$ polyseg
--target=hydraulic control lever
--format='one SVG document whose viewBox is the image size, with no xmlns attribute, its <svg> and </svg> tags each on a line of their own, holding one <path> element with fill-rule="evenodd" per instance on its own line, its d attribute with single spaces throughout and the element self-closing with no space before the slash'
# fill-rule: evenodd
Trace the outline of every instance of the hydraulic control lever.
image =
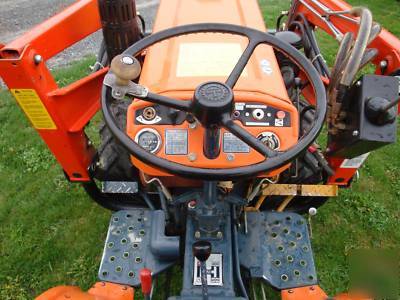
<svg viewBox="0 0 400 300">
<path fill-rule="evenodd" d="M 193 244 L 193 255 L 197 258 L 200 263 L 201 273 L 201 278 L 202 288 L 203 300 L 208 300 L 208 294 L 207 273 L 206 262 L 209 257 L 210 257 L 212 249 L 211 243 L 207 241 L 198 241 Z"/>
</svg>

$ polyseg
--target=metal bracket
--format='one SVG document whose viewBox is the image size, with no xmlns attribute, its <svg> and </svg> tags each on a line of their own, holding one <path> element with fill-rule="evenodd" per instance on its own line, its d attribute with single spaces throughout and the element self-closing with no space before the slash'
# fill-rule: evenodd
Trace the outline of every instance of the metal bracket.
<svg viewBox="0 0 400 300">
<path fill-rule="evenodd" d="M 127 86 L 121 86 L 116 84 L 116 77 L 114 74 L 110 73 L 106 75 L 104 79 L 103 84 L 111 88 L 112 88 L 112 95 L 115 99 L 119 100 L 123 100 L 124 99 L 126 95 L 128 95 L 142 99 L 147 97 L 149 92 L 148 88 L 139 84 L 137 84 L 131 81 L 129 83 Z"/>
</svg>

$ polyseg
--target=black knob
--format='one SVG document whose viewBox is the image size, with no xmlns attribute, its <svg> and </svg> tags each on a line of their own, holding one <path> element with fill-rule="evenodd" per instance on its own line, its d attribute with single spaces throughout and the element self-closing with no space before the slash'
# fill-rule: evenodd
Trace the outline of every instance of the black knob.
<svg viewBox="0 0 400 300">
<path fill-rule="evenodd" d="M 384 125 L 392 123 L 396 120 L 397 112 L 395 107 L 391 105 L 390 101 L 384 98 L 380 97 L 374 97 L 370 99 L 366 102 L 365 112 L 367 117 L 369 121 L 377 125 Z"/>
<path fill-rule="evenodd" d="M 207 260 L 211 254 L 212 249 L 211 244 L 210 242 L 206 241 L 197 241 L 192 245 L 193 254 L 200 262 L 204 262 L 207 261 Z"/>
</svg>

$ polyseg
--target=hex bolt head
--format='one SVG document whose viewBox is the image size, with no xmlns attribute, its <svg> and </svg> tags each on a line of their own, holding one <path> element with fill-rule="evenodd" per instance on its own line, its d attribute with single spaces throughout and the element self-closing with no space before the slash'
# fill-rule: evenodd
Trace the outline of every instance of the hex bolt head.
<svg viewBox="0 0 400 300">
<path fill-rule="evenodd" d="M 200 231 L 196 231 L 195 234 L 195 238 L 198 239 L 202 236 L 201 235 Z"/>
<path fill-rule="evenodd" d="M 359 135 L 359 131 L 355 130 L 356 131 L 353 131 L 352 135 L 355 137 Z"/>
<path fill-rule="evenodd" d="M 218 239 L 222 239 L 223 237 L 223 233 L 220 231 L 217 232 L 217 237 Z"/>
</svg>

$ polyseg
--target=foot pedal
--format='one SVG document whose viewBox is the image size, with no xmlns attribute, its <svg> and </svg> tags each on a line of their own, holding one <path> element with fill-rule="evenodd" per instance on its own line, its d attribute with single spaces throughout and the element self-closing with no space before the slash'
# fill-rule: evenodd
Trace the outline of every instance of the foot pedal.
<svg viewBox="0 0 400 300">
<path fill-rule="evenodd" d="M 165 229 L 165 215 L 163 211 L 153 211 L 146 209 L 133 209 L 135 210 L 120 211 L 113 214 L 110 223 L 99 272 L 99 280 L 132 286 L 140 286 L 140 270 L 146 268 L 151 270 L 153 276 L 163 271 L 174 264 L 179 255 L 179 237 L 167 237 L 164 235 Z"/>
<path fill-rule="evenodd" d="M 104 181 L 106 182 L 102 182 L 102 192 L 104 193 L 119 194 L 136 194 L 138 191 L 138 183 L 136 182 L 127 182 L 123 181 L 119 182 L 115 181 Z"/>
<path fill-rule="evenodd" d="M 251 212 L 247 214 L 248 228 L 252 229 L 246 234 L 242 232 L 239 235 L 239 244 L 240 262 L 242 266 L 249 270 L 251 277 L 265 280 L 271 285 L 279 290 L 311 285 L 317 284 L 317 278 L 311 245 L 306 220 L 300 215 L 293 213 L 261 212 Z"/>
</svg>

